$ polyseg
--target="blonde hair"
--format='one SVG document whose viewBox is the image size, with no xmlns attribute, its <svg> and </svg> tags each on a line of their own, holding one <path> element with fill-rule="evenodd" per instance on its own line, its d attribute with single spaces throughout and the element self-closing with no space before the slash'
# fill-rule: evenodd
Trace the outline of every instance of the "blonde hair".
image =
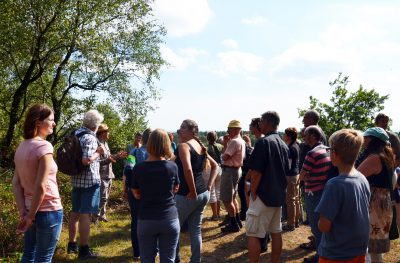
<svg viewBox="0 0 400 263">
<path fill-rule="evenodd" d="M 154 156 L 159 157 L 164 157 L 168 160 L 172 155 L 171 146 L 171 142 L 169 138 L 168 134 L 165 130 L 161 129 L 158 128 L 151 132 L 146 147 L 148 153 Z"/>
<path fill-rule="evenodd" d="M 353 129 L 344 129 L 337 131 L 330 136 L 329 141 L 331 148 L 340 158 L 343 163 L 347 165 L 353 165 L 355 162 L 359 153 L 364 140 L 361 132 Z"/>
</svg>

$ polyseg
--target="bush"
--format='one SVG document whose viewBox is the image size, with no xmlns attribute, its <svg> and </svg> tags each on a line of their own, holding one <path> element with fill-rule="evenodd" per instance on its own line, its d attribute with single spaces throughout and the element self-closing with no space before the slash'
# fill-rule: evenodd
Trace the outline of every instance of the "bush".
<svg viewBox="0 0 400 263">
<path fill-rule="evenodd" d="M 13 197 L 11 181 L 12 180 L 13 172 L 12 170 L 0 170 L 0 213 L 0 250 L 1 256 L 5 261 L 14 259 L 19 257 L 21 255 L 14 251 L 22 251 L 22 235 L 18 235 L 16 232 L 16 227 L 19 221 L 19 214 Z"/>
</svg>

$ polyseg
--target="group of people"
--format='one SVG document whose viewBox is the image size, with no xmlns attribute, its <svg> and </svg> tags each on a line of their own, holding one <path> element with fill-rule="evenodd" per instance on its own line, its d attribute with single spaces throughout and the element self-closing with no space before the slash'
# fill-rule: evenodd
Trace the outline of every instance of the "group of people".
<svg viewBox="0 0 400 263">
<path fill-rule="evenodd" d="M 328 143 L 324 133 L 318 125 L 319 115 L 315 110 L 306 111 L 303 119 L 304 127 L 300 132 L 303 142 L 299 143 L 297 136 L 299 132 L 293 127 L 286 128 L 282 137 L 278 132 L 280 118 L 277 112 L 267 111 L 258 118 L 252 119 L 248 129 L 257 140 L 253 148 L 249 136 L 242 134 L 242 125 L 237 119 L 229 122 L 226 135 L 218 139 L 215 131 L 207 134 L 208 146 L 199 139 L 199 127 L 195 121 L 188 119 L 183 121 L 177 132 L 179 144 L 173 143 L 173 135 L 161 129 L 148 129 L 135 135 L 136 140 L 127 150 L 112 154 L 107 144 L 109 131 L 102 114 L 95 110 L 89 110 L 84 116 L 81 128 L 76 131 L 82 151 L 83 173 L 72 176 L 72 210 L 70 214 L 68 253 L 77 253 L 79 259 L 89 259 L 99 257 L 89 248 L 90 226 L 91 221 L 107 221 L 106 206 L 113 178 L 112 163 L 125 158 L 124 179 L 124 191 L 129 203 L 132 218 L 131 235 L 134 261 L 154 262 L 158 253 L 161 262 L 180 262 L 179 237 L 182 228 L 186 224 L 190 239 L 191 254 L 189 262 L 201 262 L 202 237 L 201 232 L 202 218 L 205 206 L 209 201 L 212 212 L 211 220 L 220 220 L 220 200 L 229 214 L 220 224 L 222 233 L 238 232 L 245 224 L 250 262 L 259 262 L 261 252 L 266 251 L 267 240 L 271 238 L 271 262 L 279 262 L 283 244 L 281 231 L 295 231 L 302 221 L 302 197 L 312 234 L 308 243 L 301 244 L 302 249 L 316 249 L 316 254 L 303 262 L 365 262 L 368 253 L 372 262 L 382 262 L 382 254 L 390 250 L 389 233 L 394 211 L 392 201 L 396 200 L 396 208 L 400 208 L 400 197 L 396 188 L 399 184 L 394 175 L 395 168 L 399 166 L 399 138 L 387 130 L 389 117 L 378 113 L 375 126 L 362 133 L 351 129 L 342 129 L 331 135 Z M 15 174 L 13 178 L 13 190 L 20 217 L 17 231 L 24 234 L 24 248 L 22 262 L 51 262 L 52 257 L 62 228 L 63 211 L 56 178 L 57 166 L 53 158 L 53 147 L 45 138 L 52 133 L 55 126 L 53 109 L 44 104 L 35 104 L 28 110 L 24 125 L 24 140 L 18 147 L 15 154 Z M 285 218 L 287 223 L 282 226 L 282 206 L 286 209 Z M 79 231 L 79 247 L 76 239 Z"/>
</svg>

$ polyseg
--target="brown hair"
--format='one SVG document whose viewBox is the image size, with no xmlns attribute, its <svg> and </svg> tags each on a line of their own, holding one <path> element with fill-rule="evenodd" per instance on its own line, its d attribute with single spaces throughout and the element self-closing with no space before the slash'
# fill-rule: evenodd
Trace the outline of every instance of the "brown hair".
<svg viewBox="0 0 400 263">
<path fill-rule="evenodd" d="M 387 119 L 388 121 L 390 120 L 389 116 L 384 113 L 378 113 L 376 117 L 375 118 L 375 124 L 379 124 L 377 123 L 382 119 Z"/>
<path fill-rule="evenodd" d="M 24 139 L 30 139 L 36 136 L 37 134 L 37 121 L 42 121 L 52 114 L 53 113 L 54 115 L 54 112 L 48 105 L 44 104 L 34 104 L 29 108 L 24 122 L 23 131 L 24 135 Z"/>
<path fill-rule="evenodd" d="M 286 128 L 284 132 L 285 132 L 286 136 L 287 136 L 291 139 L 292 143 L 294 140 L 295 142 L 298 136 L 298 133 L 296 128 L 294 127 L 289 127 L 287 128 Z"/>
<path fill-rule="evenodd" d="M 198 135 L 198 131 L 199 131 L 197 123 L 193 120 L 187 119 L 183 121 L 183 122 L 193 134 L 193 137 L 199 144 L 201 146 L 202 152 L 203 153 L 206 155 L 206 160 L 208 157 L 207 147 L 203 144 Z M 204 162 L 203 170 L 205 168 L 206 164 L 206 162 Z"/>
<path fill-rule="evenodd" d="M 359 131 L 351 129 L 343 129 L 333 133 L 330 137 L 329 141 L 331 148 L 340 158 L 341 162 L 347 165 L 353 165 L 357 158 L 364 140 L 362 135 Z"/>
<path fill-rule="evenodd" d="M 171 146 L 171 142 L 169 138 L 168 134 L 165 130 L 161 129 L 155 129 L 155 130 L 151 132 L 146 147 L 148 153 L 153 155 L 157 157 L 164 157 L 168 159 L 172 156 Z"/>
</svg>

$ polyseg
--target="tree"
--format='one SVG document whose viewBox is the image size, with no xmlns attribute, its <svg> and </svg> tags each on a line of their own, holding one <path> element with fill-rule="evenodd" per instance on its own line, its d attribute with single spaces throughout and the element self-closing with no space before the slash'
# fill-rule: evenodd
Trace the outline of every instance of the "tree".
<svg viewBox="0 0 400 263">
<path fill-rule="evenodd" d="M 349 76 L 342 76 L 342 73 L 339 73 L 338 77 L 333 81 L 328 84 L 334 89 L 329 104 L 327 103 L 319 102 L 317 98 L 310 96 L 310 109 L 314 109 L 320 113 L 320 117 L 319 126 L 323 129 L 327 136 L 329 136 L 334 132 L 343 128 L 352 128 L 360 130 L 365 130 L 372 125 L 375 115 L 384 108 L 384 103 L 389 97 L 389 95 L 382 96 L 373 89 L 369 90 L 364 89 L 362 85 L 354 92 L 350 92 L 346 89 L 349 82 Z M 299 115 L 301 117 L 305 115 L 306 109 L 298 109 Z"/>
<path fill-rule="evenodd" d="M 35 1 L 25 0 L 4 0 L 0 14 L 0 94 L 0 118 L 6 120 L 2 126 L 6 128 L 0 132 L 2 149 L 9 149 L 13 141 L 17 125 L 22 119 L 27 108 L 34 102 L 45 102 L 52 106 L 55 112 L 55 120 L 58 124 L 57 131 L 51 139 L 55 143 L 78 120 L 76 115 L 82 112 L 81 101 L 93 96 L 96 100 L 99 96 L 108 97 L 123 118 L 142 118 L 152 108 L 149 101 L 158 98 L 158 93 L 153 80 L 159 78 L 159 69 L 166 63 L 161 57 L 159 46 L 165 33 L 164 28 L 153 19 L 150 1 L 140 0 L 73 0 L 39 0 Z M 132 87 L 132 77 L 140 81 L 140 85 Z"/>
</svg>

